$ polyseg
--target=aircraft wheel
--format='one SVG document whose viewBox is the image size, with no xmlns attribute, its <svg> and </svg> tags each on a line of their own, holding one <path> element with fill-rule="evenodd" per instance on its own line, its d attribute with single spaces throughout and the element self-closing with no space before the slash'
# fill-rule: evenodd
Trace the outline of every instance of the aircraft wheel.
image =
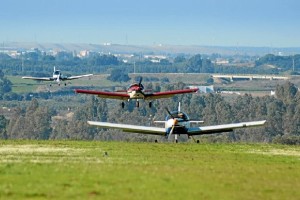
<svg viewBox="0 0 300 200">
<path fill-rule="evenodd" d="M 178 140 L 176 138 L 175 143 L 178 143 Z"/>
<path fill-rule="evenodd" d="M 122 109 L 123 108 L 125 107 L 125 103 L 123 101 L 121 104 Z"/>
<path fill-rule="evenodd" d="M 158 143 L 158 140 L 156 138 L 154 142 L 157 143 Z"/>
<path fill-rule="evenodd" d="M 152 102 L 149 102 L 149 108 L 153 107 L 152 106 Z"/>
<path fill-rule="evenodd" d="M 139 101 L 136 101 L 136 107 L 139 107 Z"/>
<path fill-rule="evenodd" d="M 200 143 L 199 139 L 198 141 L 197 139 L 196 143 Z"/>
</svg>

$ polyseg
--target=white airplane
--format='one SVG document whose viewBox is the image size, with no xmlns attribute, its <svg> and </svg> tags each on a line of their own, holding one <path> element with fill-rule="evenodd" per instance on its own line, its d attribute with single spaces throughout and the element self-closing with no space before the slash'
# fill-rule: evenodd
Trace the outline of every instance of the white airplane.
<svg viewBox="0 0 300 200">
<path fill-rule="evenodd" d="M 125 132 L 130 132 L 146 134 L 159 135 L 164 136 L 169 139 L 174 133 L 176 144 L 178 141 L 178 135 L 186 135 L 190 138 L 191 136 L 195 142 L 195 139 L 192 137 L 196 135 L 213 134 L 213 133 L 230 132 L 234 130 L 234 129 L 261 126 L 265 124 L 266 120 L 258 121 L 244 122 L 228 124 L 207 126 L 197 127 L 190 127 L 191 123 L 203 123 L 203 121 L 191 121 L 186 113 L 180 111 L 180 103 L 177 111 L 170 112 L 167 108 L 168 115 L 164 121 L 153 121 L 156 123 L 165 123 L 165 128 L 132 125 L 112 123 L 106 122 L 88 121 L 88 124 L 101 127 L 103 128 L 107 128 L 120 129 Z M 199 140 L 196 141 L 199 143 Z"/>
<path fill-rule="evenodd" d="M 60 87 L 60 82 L 63 81 L 71 80 L 75 79 L 79 79 L 80 78 L 92 76 L 94 74 L 90 74 L 75 76 L 65 76 L 59 71 L 61 70 L 56 70 L 54 66 L 54 70 L 53 75 L 52 77 L 31 77 L 25 76 L 21 78 L 25 79 L 29 79 L 41 81 L 56 81 Z M 66 83 L 63 84 L 66 86 Z M 50 85 L 51 87 L 51 84 Z"/>
</svg>

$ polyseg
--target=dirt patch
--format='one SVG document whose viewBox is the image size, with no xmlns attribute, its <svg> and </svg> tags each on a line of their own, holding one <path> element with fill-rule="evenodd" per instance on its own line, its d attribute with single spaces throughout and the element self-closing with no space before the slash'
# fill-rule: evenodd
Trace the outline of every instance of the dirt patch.
<svg viewBox="0 0 300 200">
<path fill-rule="evenodd" d="M 293 156 L 300 157 L 300 152 L 299 150 L 287 149 L 270 149 L 268 150 L 255 150 L 249 151 L 249 153 L 253 153 L 267 155 L 276 155 L 289 156 Z"/>
<path fill-rule="evenodd" d="M 31 154 L 34 153 L 64 153 L 69 152 L 67 153 L 74 152 L 83 151 L 82 149 L 78 149 L 66 147 L 55 147 L 49 146 L 31 145 L 6 145 L 0 147 L 0 154 L 15 153 Z"/>
</svg>

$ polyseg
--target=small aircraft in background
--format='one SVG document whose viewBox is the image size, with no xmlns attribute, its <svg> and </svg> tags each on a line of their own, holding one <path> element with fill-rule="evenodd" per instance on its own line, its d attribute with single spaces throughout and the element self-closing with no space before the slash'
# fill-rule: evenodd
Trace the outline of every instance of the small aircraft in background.
<svg viewBox="0 0 300 200">
<path fill-rule="evenodd" d="M 186 113 L 180 111 L 180 103 L 177 111 L 170 112 L 167 108 L 168 115 L 166 117 L 165 121 L 153 121 L 156 123 L 165 123 L 165 128 L 154 127 L 148 126 L 142 126 L 122 124 L 112 123 L 106 122 L 88 121 L 88 124 L 96 126 L 103 128 L 107 128 L 120 129 L 124 132 L 132 132 L 137 133 L 157 135 L 164 136 L 169 140 L 172 135 L 175 135 L 175 142 L 178 143 L 178 135 L 186 135 L 190 138 L 191 136 L 195 142 L 195 140 L 193 136 L 198 135 L 211 134 L 225 132 L 230 132 L 235 129 L 261 126 L 265 124 L 266 120 L 258 121 L 243 122 L 237 123 L 217 125 L 197 127 L 191 127 L 191 123 L 203 123 L 203 121 L 191 121 Z M 199 140 L 196 141 L 199 143 Z"/>
<path fill-rule="evenodd" d="M 52 77 L 31 77 L 25 76 L 21 78 L 26 79 L 30 79 L 40 81 L 56 81 L 60 87 L 60 82 L 63 81 L 71 80 L 76 79 L 82 78 L 85 77 L 93 76 L 93 74 L 89 74 L 76 76 L 64 76 L 61 72 L 60 70 L 56 70 L 54 66 L 54 70 L 53 75 Z M 64 83 L 65 87 L 67 84 L 68 83 Z M 51 84 L 50 85 L 51 87 Z"/>
<path fill-rule="evenodd" d="M 123 109 L 125 105 L 124 100 L 128 101 L 132 99 L 136 99 L 136 107 L 139 107 L 139 99 L 150 100 L 149 105 L 150 109 L 152 106 L 152 100 L 163 98 L 168 98 L 173 96 L 177 94 L 192 93 L 196 92 L 200 89 L 197 88 L 193 89 L 174 90 L 162 92 L 148 93 L 147 92 L 144 88 L 143 84 L 141 83 L 142 81 L 142 77 L 139 82 L 140 83 L 135 83 L 130 85 L 127 90 L 123 91 L 110 92 L 104 91 L 97 91 L 89 90 L 75 89 L 75 93 L 79 93 L 97 95 L 98 97 L 114 99 L 119 99 L 124 101 L 121 104 L 121 105 Z"/>
</svg>

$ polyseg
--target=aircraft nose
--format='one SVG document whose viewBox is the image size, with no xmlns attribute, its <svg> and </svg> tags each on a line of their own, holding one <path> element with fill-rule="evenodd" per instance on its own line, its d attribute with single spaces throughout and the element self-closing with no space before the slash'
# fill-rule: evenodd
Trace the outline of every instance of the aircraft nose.
<svg viewBox="0 0 300 200">
<path fill-rule="evenodd" d="M 178 122 L 178 120 L 177 119 L 173 119 L 173 126 L 175 126 Z"/>
<path fill-rule="evenodd" d="M 179 122 L 178 121 L 177 119 L 169 119 L 167 123 L 168 127 L 176 126 L 175 125 Z"/>
</svg>

